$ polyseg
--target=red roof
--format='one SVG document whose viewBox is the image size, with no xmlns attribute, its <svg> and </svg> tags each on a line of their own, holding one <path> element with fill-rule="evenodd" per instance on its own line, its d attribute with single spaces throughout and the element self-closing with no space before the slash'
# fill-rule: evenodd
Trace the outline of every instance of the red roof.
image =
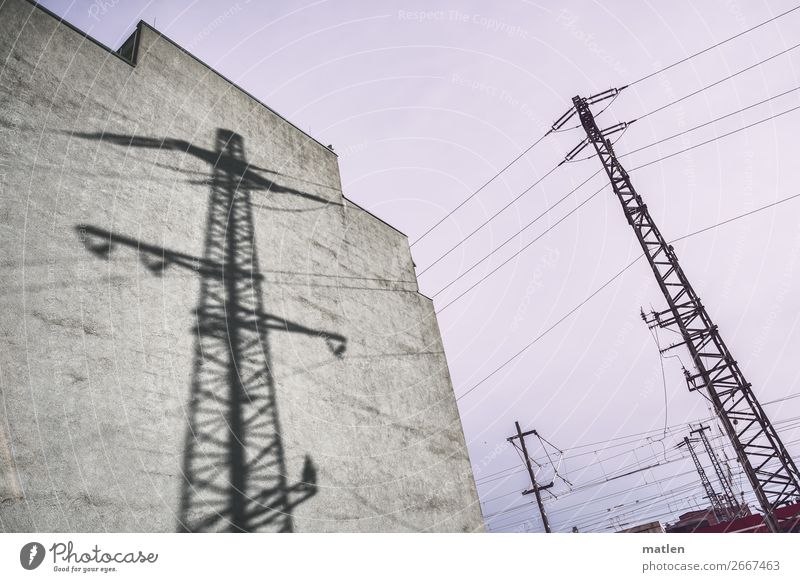
<svg viewBox="0 0 800 582">
<path fill-rule="evenodd" d="M 700 527 L 693 531 L 697 533 L 765 533 L 768 531 L 766 526 L 763 521 L 763 516 L 759 514 L 754 514 L 734 520 L 705 527 Z M 779 523 L 782 532 L 796 532 L 800 531 L 800 503 L 780 507 L 775 510 L 775 516 Z"/>
</svg>

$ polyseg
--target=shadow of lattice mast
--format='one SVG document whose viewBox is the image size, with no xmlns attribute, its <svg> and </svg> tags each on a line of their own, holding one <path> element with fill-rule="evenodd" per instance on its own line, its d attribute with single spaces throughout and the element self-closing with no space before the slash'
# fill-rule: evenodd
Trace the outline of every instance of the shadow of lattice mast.
<svg viewBox="0 0 800 582">
<path fill-rule="evenodd" d="M 178 528 L 182 531 L 293 531 L 292 510 L 317 492 L 316 471 L 310 457 L 306 456 L 300 482 L 290 486 L 288 481 L 270 349 L 270 334 L 278 330 L 320 337 L 337 358 L 345 352 L 346 339 L 337 334 L 311 329 L 268 314 L 264 311 L 262 281 L 256 249 L 251 197 L 253 190 L 272 190 L 321 201 L 315 196 L 275 186 L 247 163 L 242 136 L 223 129 L 217 130 L 215 151 L 205 150 L 179 140 L 157 140 L 132 136 L 85 134 L 79 136 L 128 146 L 179 150 L 211 163 L 210 194 L 203 257 L 193 257 L 85 225 L 77 227 L 88 249 L 106 259 L 117 245 L 136 248 L 147 269 L 160 276 L 170 265 L 193 270 L 200 276 L 200 298 L 195 314 L 195 346 Z"/>
</svg>

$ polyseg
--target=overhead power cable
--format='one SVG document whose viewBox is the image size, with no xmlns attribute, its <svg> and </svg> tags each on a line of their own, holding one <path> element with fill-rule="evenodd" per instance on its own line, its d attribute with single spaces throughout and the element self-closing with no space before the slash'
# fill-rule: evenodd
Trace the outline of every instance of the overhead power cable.
<svg viewBox="0 0 800 582">
<path fill-rule="evenodd" d="M 672 482 L 676 479 L 695 473 L 693 468 L 683 472 L 669 475 L 648 483 L 638 485 L 595 499 L 589 499 L 580 503 L 565 507 L 559 507 L 549 512 L 553 515 L 564 513 L 573 510 L 577 510 L 595 501 L 622 495 L 630 495 L 633 491 L 646 489 L 658 483 L 667 481 Z M 599 515 L 623 515 L 638 511 L 640 508 L 627 509 L 623 510 L 624 506 L 629 505 L 635 502 L 624 502 L 615 508 L 591 512 L 587 514 L 580 515 L 579 519 L 585 523 L 587 519 L 591 521 Z M 655 505 L 677 495 L 677 491 L 683 489 L 694 489 L 698 487 L 698 483 L 690 482 L 677 487 L 666 494 L 660 493 L 649 498 L 650 500 L 657 499 L 661 500 L 650 505 Z M 503 513 L 509 513 L 517 511 L 525 507 L 520 505 L 503 511 L 496 512 L 491 516 L 498 516 Z M 605 485 L 607 479 L 589 484 L 586 488 Z M 492 523 L 493 527 L 499 526 L 508 517 L 502 517 Z M 685 461 L 689 459 L 688 455 L 675 458 L 669 462 Z M 576 516 L 564 519 L 574 523 Z M 637 473 L 650 468 L 646 467 L 638 471 L 634 471 L 628 474 Z M 612 476 L 607 480 L 613 480 L 620 476 Z M 499 527 L 509 527 L 508 523 Z"/>
<path fill-rule="evenodd" d="M 549 130 L 529 146 L 522 152 L 499 171 L 495 174 L 486 182 L 460 203 L 410 244 L 411 248 L 427 236 L 431 232 L 462 207 L 496 179 L 515 163 L 523 157 L 550 134 L 553 130 Z"/>
<path fill-rule="evenodd" d="M 556 504 L 556 509 L 548 512 L 552 515 L 560 514 L 570 510 L 583 508 L 590 503 L 624 495 L 630 495 L 633 491 L 646 489 L 664 481 L 672 481 L 679 477 L 693 474 L 695 470 L 691 469 L 685 472 L 667 476 L 647 483 L 637 485 L 599 497 L 593 497 L 582 502 L 565 507 L 560 507 Z M 624 506 L 630 505 L 635 502 L 625 502 L 613 508 L 580 515 L 582 523 L 598 514 L 606 514 L 607 510 L 619 515 L 630 513 L 639 509 L 631 510 L 629 509 L 619 513 Z M 493 528 L 505 528 L 511 525 L 500 523 L 508 520 L 509 516 L 499 516 L 500 513 L 511 513 L 525 508 L 525 506 L 518 506 L 514 508 L 507 508 L 491 515 L 500 517 L 491 523 Z M 671 487 L 670 492 L 666 495 L 662 492 L 648 499 L 660 498 L 665 499 L 673 495 L 676 489 Z M 607 479 L 603 479 L 585 485 L 592 487 L 605 485 Z M 672 462 L 689 459 L 688 455 L 681 455 L 673 458 Z M 697 487 L 697 483 L 693 482 L 678 487 L 679 489 L 685 487 Z M 784 424 L 797 419 L 791 418 L 783 420 L 776 424 Z M 569 491 L 559 495 L 560 499 L 576 491 Z M 496 499 L 513 494 L 519 494 L 519 491 L 514 491 L 498 497 Z M 790 445 L 800 441 L 798 438 L 785 444 Z M 725 435 L 717 435 L 713 440 L 723 439 Z M 782 427 L 782 431 L 790 430 L 791 426 Z M 573 522 L 575 518 L 571 517 L 566 520 Z M 624 466 L 616 472 L 625 470 Z M 647 499 L 639 499 L 637 503 Z M 628 466 L 632 468 L 633 464 Z"/>
<path fill-rule="evenodd" d="M 516 359 L 579 309 L 634 265 L 644 255 L 640 255 L 627 265 L 588 296 L 572 309 L 521 349 L 457 398 L 458 401 L 472 392 L 492 377 L 503 368 Z M 795 194 L 742 214 L 672 240 L 674 242 L 688 238 L 751 215 L 794 199 L 800 198 L 800 194 Z"/>
<path fill-rule="evenodd" d="M 800 106 L 796 106 L 765 118 L 728 132 L 715 137 L 672 153 L 655 160 L 650 161 L 635 167 L 630 170 L 630 172 L 643 168 L 700 147 L 745 130 L 800 109 Z"/>
<path fill-rule="evenodd" d="M 639 448 L 651 443 L 652 433 L 662 433 L 663 429 L 659 428 L 652 430 L 615 437 L 601 441 L 568 447 L 564 450 L 569 451 L 592 447 L 590 450 L 581 453 L 565 455 L 564 461 L 571 460 L 605 451 L 639 443 L 645 439 L 646 443 L 633 448 Z M 516 465 L 476 478 L 476 485 L 482 486 L 490 482 L 524 471 L 525 467 Z M 667 428 L 669 434 L 684 432 L 688 426 L 686 421 Z M 696 423 L 704 423 L 712 420 L 716 417 L 708 417 L 692 421 Z M 619 455 L 615 455 L 602 460 L 606 461 L 614 458 Z M 492 478 L 503 473 L 507 474 L 500 477 Z M 608 445 L 597 448 L 597 445 Z M 632 448 L 624 453 L 629 454 Z M 614 442 L 618 444 L 606 444 Z"/>
<path fill-rule="evenodd" d="M 503 267 L 536 242 L 545 236 L 590 201 L 601 192 L 609 186 L 604 185 L 542 232 L 542 233 L 527 243 L 520 249 L 503 262 L 481 278 L 472 285 L 441 308 L 437 310 L 437 314 L 442 312 Z M 434 297 L 442 292 L 473 269 L 477 265 L 474 265 L 466 271 L 434 294 Z"/>
<path fill-rule="evenodd" d="M 700 490 L 701 484 L 691 481 L 681 485 L 670 489 L 669 493 L 664 494 L 660 493 L 638 499 L 632 499 L 623 501 L 613 507 L 584 513 L 580 513 L 578 519 L 585 521 L 591 520 L 602 515 L 608 516 L 618 514 L 624 514 L 634 511 L 638 511 L 641 506 L 636 507 L 638 503 L 648 503 L 658 504 L 677 496 L 682 496 L 686 495 L 687 491 Z M 570 511 L 574 512 L 573 515 L 577 514 L 576 510 L 580 510 L 584 504 L 578 504 L 573 506 L 552 511 L 553 515 Z M 676 476 L 670 476 L 669 480 L 674 480 Z M 626 491 L 629 494 L 634 491 Z"/>
<path fill-rule="evenodd" d="M 603 509 L 601 512 L 595 512 L 585 515 L 575 516 L 575 515 L 565 518 L 560 518 L 560 521 L 566 521 L 574 524 L 577 519 L 579 525 L 583 519 L 593 521 L 598 513 L 613 515 L 613 513 Z M 588 499 L 586 502 L 564 508 L 559 508 L 548 511 L 548 514 L 556 515 L 579 508 L 593 501 Z M 673 481 L 678 478 L 692 474 L 696 471 L 693 469 L 666 477 L 658 480 L 657 482 Z M 501 523 L 514 516 L 509 515 L 496 520 L 490 523 L 493 527 L 506 528 L 516 524 Z M 634 491 L 656 484 L 656 481 L 646 485 L 638 486 L 620 492 L 618 493 L 629 494 Z M 678 487 L 678 490 L 683 489 L 699 489 L 699 484 L 691 483 L 687 483 Z M 676 495 L 673 491 L 665 496 L 657 495 L 663 499 Z M 524 506 L 517 506 L 514 510 L 519 511 L 525 508 Z"/>
<path fill-rule="evenodd" d="M 553 132 L 552 128 L 530 145 L 482 185 L 410 244 L 412 247 L 422 240 L 429 234 L 501 175 Z M 799 5 L 780 14 L 693 54 L 627 84 L 628 88 L 637 84 L 716 48 L 793 12 L 800 9 Z M 641 119 L 664 109 L 749 70 L 767 62 L 772 59 L 796 48 L 800 45 L 795 45 L 787 49 L 703 88 L 647 113 L 638 118 Z"/>
<path fill-rule="evenodd" d="M 433 299 L 447 289 L 518 236 L 525 231 L 589 181 L 603 171 L 598 170 L 578 186 L 557 201 L 513 235 L 509 237 L 502 243 L 462 272 L 458 276 L 432 295 Z M 619 158 L 625 157 L 688 133 L 744 111 L 799 90 L 800 86 L 789 90 L 733 112 L 651 143 L 620 155 Z M 748 126 L 718 137 L 724 137 L 770 119 L 765 119 Z M 705 142 L 683 150 L 683 152 L 710 142 Z M 779 116 L 790 111 L 777 114 Z M 666 158 L 659 158 L 658 162 Z M 587 159 L 596 157 L 592 155 Z M 656 162 L 648 162 L 651 164 Z"/>
<path fill-rule="evenodd" d="M 672 106 L 709 89 L 768 62 L 774 59 L 800 47 L 800 42 L 790 47 L 772 55 L 756 63 L 720 79 L 712 83 L 663 105 L 642 115 L 637 118 L 639 121 L 665 109 Z"/>
<path fill-rule="evenodd" d="M 648 445 L 643 444 L 617 454 L 607 457 L 573 470 L 573 474 L 578 471 L 582 472 L 591 467 L 617 458 L 632 455 L 634 451 Z M 685 422 L 669 427 L 670 436 L 676 436 L 675 433 L 684 433 L 690 426 L 707 423 L 717 417 L 709 417 L 695 420 L 689 423 Z M 559 498 L 563 499 L 569 495 L 582 492 L 586 488 L 606 484 L 608 476 L 602 479 L 581 484 L 576 488 L 559 494 Z M 786 433 L 800 427 L 800 416 L 780 420 L 775 423 L 776 427 L 780 427 L 781 432 Z M 646 431 L 573 447 L 566 450 L 572 450 L 632 437 L 640 435 L 646 435 L 651 432 L 661 432 L 660 428 L 653 431 Z M 629 490 L 645 488 L 668 478 L 665 478 L 606 495 L 599 498 L 593 498 L 583 503 L 605 499 L 623 494 Z M 645 457 L 639 458 L 637 462 L 616 468 L 615 473 L 624 472 L 642 462 L 647 462 L 661 457 L 661 453 L 654 453 Z M 800 397 L 800 393 L 794 393 L 762 404 L 769 405 Z M 516 465 L 493 474 L 488 475 L 484 478 L 511 470 L 517 469 L 513 472 L 501 477 L 504 478 L 523 471 L 524 468 Z M 519 494 L 519 489 L 481 501 L 486 503 L 515 494 Z M 664 460 L 669 462 L 681 460 L 688 460 L 690 456 L 678 454 Z M 710 442 L 725 441 L 726 435 L 721 434 L 711 437 Z M 572 460 L 585 454 L 565 456 L 565 460 Z M 607 447 L 588 452 L 593 453 L 615 447 Z M 641 440 L 622 443 L 621 447 Z M 789 445 L 800 440 L 785 443 Z M 563 511 L 559 508 L 555 513 Z"/>
<path fill-rule="evenodd" d="M 555 166 L 538 179 L 500 209 L 482 223 L 465 237 L 422 270 L 417 276 L 420 277 L 472 237 L 491 221 L 502 213 L 549 176 L 559 167 Z"/>
<path fill-rule="evenodd" d="M 507 497 L 511 495 L 520 495 L 521 492 L 518 490 L 514 490 L 507 493 L 498 496 L 483 500 L 481 500 L 481 503 L 484 504 L 488 503 Z"/>
<path fill-rule="evenodd" d="M 664 500 L 675 495 L 676 489 L 695 488 L 699 485 L 694 481 L 675 488 L 671 488 L 669 494 L 660 493 L 651 497 L 634 501 L 624 502 L 616 507 L 580 515 L 580 520 L 587 525 L 586 519 L 592 520 L 596 515 L 615 515 L 619 516 L 640 511 L 634 504 L 651 499 L 660 498 Z M 591 498 L 582 502 L 565 507 L 560 507 L 556 504 L 556 509 L 549 511 L 551 515 L 560 514 L 571 510 L 583 508 L 590 503 L 623 495 L 629 495 L 633 491 L 646 489 L 664 481 L 672 481 L 679 477 L 694 474 L 694 469 L 688 471 L 664 477 L 651 482 L 633 486 L 598 498 Z M 501 517 L 491 523 L 494 528 L 504 528 L 509 527 L 513 524 L 501 524 L 501 522 L 507 521 L 508 517 Z M 515 510 L 522 510 L 523 505 L 493 514 L 511 513 Z M 681 455 L 673 458 L 672 462 L 683 460 L 688 460 L 689 456 Z M 604 485 L 607 481 L 604 479 L 587 485 L 592 486 Z M 777 424 L 784 424 L 796 419 L 785 419 Z M 798 438 L 785 444 L 790 445 L 800 441 Z M 725 435 L 717 435 L 714 440 L 723 439 Z M 574 492 L 570 491 L 560 495 L 561 498 Z M 622 509 L 633 504 L 635 509 Z M 782 427 L 783 432 L 792 427 Z M 576 519 L 573 517 L 566 520 L 572 522 Z M 514 493 L 519 494 L 517 490 L 506 495 Z"/>
<path fill-rule="evenodd" d="M 458 281 L 491 256 L 528 229 L 587 183 L 603 171 L 599 170 L 563 196 L 553 204 L 538 215 L 513 235 L 509 237 L 487 254 L 464 271 L 460 272 L 458 276 L 434 293 L 431 297 L 435 298 Z M 555 226 L 555 224 L 533 241 L 537 240 Z"/>
<path fill-rule="evenodd" d="M 437 313 L 441 313 L 476 287 L 552 230 L 566 218 L 571 215 L 602 191 L 607 185 L 605 185 L 552 225 L 541 234 L 510 256 L 503 262 L 437 311 Z M 644 163 L 633 168 L 629 172 L 635 171 L 706 145 L 766 122 L 777 118 L 800 109 L 800 105 L 789 109 L 704 141 Z M 530 226 L 542 216 L 540 215 L 521 230 L 501 244 L 497 249 L 493 250 L 456 277 L 432 296 L 435 297 L 463 277 Z M 553 208 L 576 190 L 573 190 L 550 207 Z M 581 186 L 600 172 L 598 171 L 581 184 Z"/>
<path fill-rule="evenodd" d="M 567 319 L 590 300 L 623 274 L 630 268 L 640 259 L 642 255 L 630 263 L 588 296 L 582 301 L 534 339 L 473 386 L 455 399 L 459 400 L 472 392 L 493 376 L 503 368 L 517 358 L 534 345 L 561 323 Z"/>
<path fill-rule="evenodd" d="M 684 135 L 722 120 L 779 98 L 796 91 L 800 90 L 800 87 L 793 88 L 750 105 L 703 123 L 648 144 L 627 152 L 618 156 L 620 158 L 628 156 L 650 148 L 665 142 Z M 593 154 L 590 158 L 595 158 Z"/>
<path fill-rule="evenodd" d="M 671 242 L 677 242 L 696 235 L 700 234 L 718 227 L 751 215 L 755 214 L 764 210 L 792 200 L 800 197 L 800 193 L 786 197 L 768 204 L 736 216 L 730 218 L 715 224 L 687 234 L 672 240 Z M 765 405 L 776 401 L 762 403 Z"/>
<path fill-rule="evenodd" d="M 695 469 L 693 468 L 674 474 L 670 474 L 648 483 L 637 484 L 604 496 L 590 498 L 578 503 L 574 503 L 565 507 L 560 507 L 557 502 L 553 504 L 554 509 L 550 509 L 548 513 L 554 515 L 561 514 L 572 511 L 577 511 L 589 504 L 608 499 L 622 495 L 630 495 L 636 491 L 643 491 L 657 484 L 668 482 L 672 483 L 679 478 L 695 474 Z M 518 511 L 525 506 L 519 505 L 514 508 L 508 508 L 508 510 L 501 510 L 490 515 L 491 517 L 498 516 L 502 513 L 512 513 L 512 509 Z M 700 484 L 693 481 L 677 486 L 677 489 L 684 488 L 698 488 Z M 664 498 L 673 495 L 673 490 L 666 494 L 660 492 L 649 499 Z M 588 514 L 581 515 L 579 519 L 585 519 L 590 518 L 598 513 L 606 513 L 607 509 L 600 512 L 592 512 Z M 508 517 L 503 517 L 493 522 L 494 526 Z M 688 455 L 676 460 L 689 460 Z M 569 521 L 574 521 L 576 516 L 568 518 Z M 595 485 L 603 485 L 606 483 L 596 483 Z M 625 504 L 623 502 L 620 507 Z M 490 519 L 489 515 L 486 519 Z"/>
<path fill-rule="evenodd" d="M 651 440 L 655 433 L 662 433 L 664 429 L 658 428 L 614 437 L 607 439 L 567 447 L 564 451 L 574 451 L 582 449 L 591 449 L 585 452 L 565 455 L 564 460 L 572 460 L 584 456 L 591 455 L 608 450 L 630 445 L 644 441 L 646 443 L 615 455 L 601 459 L 603 463 L 624 454 L 631 454 L 633 450 L 663 440 L 663 437 L 654 441 Z M 526 468 L 514 465 L 475 479 L 478 486 L 497 480 L 491 478 L 506 473 L 498 478 L 504 478 L 523 471 Z M 672 425 L 667 428 L 669 435 L 686 431 L 688 426 L 704 424 L 714 420 L 716 415 L 690 421 L 691 423 L 683 422 Z M 785 396 L 761 403 L 765 406 L 780 403 L 800 397 L 800 391 Z M 800 420 L 800 416 L 779 421 L 775 424 L 781 425 L 798 420 Z M 787 430 L 795 428 L 794 424 L 781 428 Z M 785 199 L 800 198 L 800 193 Z M 494 499 L 482 500 L 486 504 Z M 590 465 L 587 465 L 576 470 L 582 470 Z M 776 204 L 774 203 L 761 208 L 765 208 Z M 718 435 L 712 438 L 717 439 L 722 437 Z M 507 496 L 511 493 L 507 493 L 499 497 Z M 682 239 L 675 239 L 671 242 L 675 242 Z M 605 445 L 598 449 L 598 445 Z M 660 455 L 654 454 L 652 458 Z"/>
<path fill-rule="evenodd" d="M 757 29 L 781 18 L 799 9 L 799 5 L 764 21 L 754 26 L 740 32 L 717 43 L 690 55 L 671 64 L 646 75 L 628 84 L 628 86 L 632 86 L 644 81 L 659 74 L 675 67 L 714 49 Z"/>
<path fill-rule="evenodd" d="M 733 78 L 768 62 L 799 47 L 800 43 L 794 45 L 760 61 L 657 108 L 639 116 L 636 121 L 641 120 Z M 495 218 L 554 172 L 556 168 L 553 168 L 527 188 L 520 194 L 476 228 L 472 232 L 418 273 L 418 277 L 420 277 L 468 240 Z M 413 246 L 471 199 L 552 132 L 549 130 L 487 182 L 430 228 L 410 245 Z M 784 93 L 729 114 L 653 143 L 634 151 L 642 150 L 720 120 L 796 90 L 796 88 Z M 609 107 L 610 102 L 603 111 Z"/>
</svg>

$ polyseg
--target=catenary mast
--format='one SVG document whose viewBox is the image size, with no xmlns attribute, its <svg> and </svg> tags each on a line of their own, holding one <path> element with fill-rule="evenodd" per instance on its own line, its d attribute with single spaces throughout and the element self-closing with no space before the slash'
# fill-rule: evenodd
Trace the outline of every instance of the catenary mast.
<svg viewBox="0 0 800 582">
<path fill-rule="evenodd" d="M 800 498 L 800 474 L 777 432 L 764 412 L 752 389 L 680 265 L 674 249 L 662 236 L 641 196 L 635 191 L 628 174 L 617 159 L 608 135 L 626 128 L 629 123 L 620 123 L 601 132 L 589 106 L 615 96 L 624 88 L 609 90 L 589 98 L 573 97 L 573 107 L 553 125 L 553 130 L 560 129 L 576 113 L 587 138 L 566 157 L 571 159 L 586 146 L 593 147 L 622 206 L 625 216 L 642 248 L 668 306 L 666 310 L 650 314 L 646 319 L 649 325 L 675 330 L 683 340 L 669 348 L 685 345 L 692 359 L 694 371 L 685 371 L 689 390 L 703 390 L 708 397 L 735 451 L 739 462 L 761 506 L 767 527 L 773 532 L 780 531 L 773 510 Z"/>
</svg>

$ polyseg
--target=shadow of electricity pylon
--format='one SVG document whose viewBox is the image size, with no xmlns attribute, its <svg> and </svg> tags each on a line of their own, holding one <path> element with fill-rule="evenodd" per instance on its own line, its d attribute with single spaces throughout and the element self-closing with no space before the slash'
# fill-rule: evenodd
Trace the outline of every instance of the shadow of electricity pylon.
<svg viewBox="0 0 800 582">
<path fill-rule="evenodd" d="M 159 140 L 121 135 L 77 134 L 83 138 L 100 140 L 130 147 L 169 149 L 184 152 L 211 163 L 210 190 L 203 257 L 197 257 L 148 244 L 86 224 L 75 227 L 88 251 L 107 259 L 117 246 L 136 249 L 143 264 L 158 277 L 169 267 L 189 268 L 200 276 L 200 293 L 195 322 L 195 346 L 178 531 L 293 531 L 292 509 L 317 492 L 316 467 L 306 455 L 300 483 L 288 485 L 269 341 L 271 331 L 283 331 L 321 338 L 336 358 L 343 357 L 347 340 L 340 335 L 306 327 L 266 313 L 263 307 L 262 282 L 254 240 L 251 191 L 264 190 L 289 194 L 327 203 L 323 198 L 277 186 L 246 162 L 242 136 L 219 128 L 214 151 L 199 148 L 180 140 Z"/>
</svg>

